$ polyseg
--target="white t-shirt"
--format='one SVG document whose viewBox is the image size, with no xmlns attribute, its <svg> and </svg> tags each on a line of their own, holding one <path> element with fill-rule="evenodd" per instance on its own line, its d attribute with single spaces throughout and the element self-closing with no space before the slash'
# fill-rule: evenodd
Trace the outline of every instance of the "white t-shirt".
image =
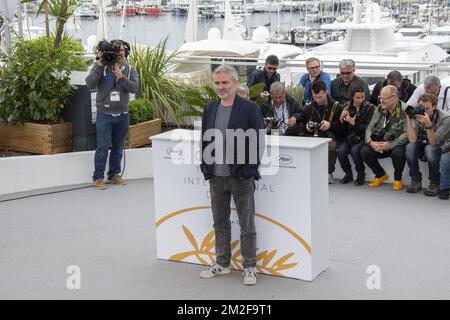
<svg viewBox="0 0 450 320">
<path fill-rule="evenodd" d="M 441 83 L 440 91 L 439 92 L 438 96 L 437 109 L 442 110 L 446 112 L 450 112 L 450 87 L 447 91 L 447 96 L 445 100 L 445 105 L 443 109 L 444 96 L 447 85 Z M 421 95 L 425 93 L 424 84 L 420 84 L 413 93 L 409 100 L 406 103 L 411 106 L 419 106 L 418 100 Z"/>
<path fill-rule="evenodd" d="M 284 134 L 288 127 L 289 113 L 286 104 L 285 100 L 279 108 L 274 107 L 274 116 L 277 121 L 278 121 L 279 125 L 278 129 L 279 129 L 280 134 Z"/>
</svg>

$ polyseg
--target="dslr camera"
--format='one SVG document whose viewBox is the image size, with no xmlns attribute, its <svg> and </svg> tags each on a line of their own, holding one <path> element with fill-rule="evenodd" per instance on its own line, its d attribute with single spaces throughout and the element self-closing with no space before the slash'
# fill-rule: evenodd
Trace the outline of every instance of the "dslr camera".
<svg viewBox="0 0 450 320">
<path fill-rule="evenodd" d="M 348 114 L 351 118 L 355 117 L 356 113 L 357 115 L 357 110 L 355 106 L 349 106 L 348 109 Z"/>
<path fill-rule="evenodd" d="M 104 54 L 102 56 L 105 66 L 110 65 L 115 65 L 117 61 L 117 57 L 120 50 L 120 47 L 114 46 L 112 43 L 105 40 L 101 40 L 98 44 L 95 50 L 95 54 L 102 53 Z M 98 56 L 96 59 L 99 60 Z"/>
<path fill-rule="evenodd" d="M 310 121 L 307 123 L 307 127 L 309 131 L 310 130 L 314 132 L 314 137 L 318 137 L 319 133 L 319 129 L 321 125 L 321 123 L 320 122 L 316 122 Z"/>
<path fill-rule="evenodd" d="M 266 128 L 267 134 L 271 134 L 272 129 L 278 129 L 279 125 L 279 122 L 275 119 L 277 118 L 271 117 L 266 117 L 268 118 L 264 118 L 264 120 L 266 124 Z"/>
<path fill-rule="evenodd" d="M 405 110 L 405 112 L 411 120 L 412 119 L 416 119 L 416 115 L 425 115 L 425 109 L 419 106 L 415 107 L 411 106 L 408 106 Z"/>
<path fill-rule="evenodd" d="M 395 136 L 391 133 L 385 129 L 380 129 L 382 130 L 374 130 L 370 137 L 371 140 L 375 142 L 390 142 L 395 140 Z"/>
</svg>

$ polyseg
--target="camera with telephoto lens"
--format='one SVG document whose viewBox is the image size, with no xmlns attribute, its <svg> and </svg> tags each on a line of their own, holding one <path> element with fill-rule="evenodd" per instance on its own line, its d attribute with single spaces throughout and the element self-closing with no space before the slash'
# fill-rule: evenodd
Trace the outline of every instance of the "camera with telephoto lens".
<svg viewBox="0 0 450 320">
<path fill-rule="evenodd" d="M 412 119 L 416 119 L 416 115 L 425 115 L 425 109 L 419 106 L 414 107 L 412 106 L 408 106 L 405 110 L 405 112 L 411 120 Z"/>
<path fill-rule="evenodd" d="M 319 131 L 319 127 L 320 129 L 321 124 L 322 123 L 318 122 L 309 121 L 307 124 L 307 128 L 312 131 L 314 132 L 314 137 L 318 137 Z"/>
<path fill-rule="evenodd" d="M 95 54 L 102 53 L 104 54 L 102 56 L 104 65 L 112 65 L 116 64 L 117 60 L 118 54 L 120 51 L 120 47 L 115 46 L 111 43 L 107 41 L 103 40 L 98 43 L 98 44 L 95 51 Z M 97 59 L 99 59 L 98 56 Z"/>
<path fill-rule="evenodd" d="M 448 142 L 444 144 L 440 147 L 442 155 L 443 154 L 449 152 L 450 152 L 450 142 Z"/>
<path fill-rule="evenodd" d="M 265 122 L 266 124 L 267 122 L 266 128 L 267 134 L 271 134 L 272 129 L 278 129 L 279 125 L 279 122 L 275 119 L 277 118 L 272 117 L 271 117 L 264 118 Z"/>
<path fill-rule="evenodd" d="M 353 118 L 357 114 L 357 110 L 355 106 L 349 106 L 347 112 L 348 110 L 348 115 Z"/>
<path fill-rule="evenodd" d="M 382 130 L 374 130 L 370 137 L 371 140 L 375 142 L 390 142 L 395 140 L 395 136 L 391 133 L 388 131 L 384 129 L 380 129 Z"/>
</svg>

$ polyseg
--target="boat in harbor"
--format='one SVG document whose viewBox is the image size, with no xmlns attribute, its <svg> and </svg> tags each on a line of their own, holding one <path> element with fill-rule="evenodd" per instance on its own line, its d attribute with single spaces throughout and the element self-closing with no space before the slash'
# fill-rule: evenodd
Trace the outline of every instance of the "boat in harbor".
<svg viewBox="0 0 450 320">
<path fill-rule="evenodd" d="M 98 15 L 96 11 L 96 7 L 91 3 L 85 2 L 86 3 L 82 3 L 79 7 L 74 10 L 74 16 L 78 18 L 87 19 L 95 19 L 99 16 Z"/>
<path fill-rule="evenodd" d="M 137 7 L 135 3 L 130 3 L 128 2 L 126 3 L 121 2 L 117 4 L 114 11 L 117 14 L 123 14 L 123 11 L 125 11 L 125 15 L 129 16 L 133 16 L 137 15 Z"/>
<path fill-rule="evenodd" d="M 137 14 L 144 15 L 149 15 L 160 14 L 162 11 L 161 4 L 161 0 L 146 0 L 137 3 Z"/>
<path fill-rule="evenodd" d="M 395 22 L 381 21 L 380 8 L 378 4 L 368 1 L 366 17 L 366 22 L 362 23 L 360 19 L 360 13 L 361 7 L 357 5 L 354 8 L 354 14 L 353 21 L 348 23 L 337 23 L 322 25 L 321 28 L 335 30 L 347 30 L 345 40 L 331 42 L 311 48 L 295 58 L 294 64 L 303 66 L 290 68 L 286 74 L 293 83 L 297 83 L 299 78 L 304 72 L 304 62 L 311 57 L 316 57 L 327 64 L 327 71 L 334 77 L 339 71 L 338 64 L 341 59 L 348 58 L 355 60 L 358 75 L 366 78 L 370 84 L 380 80 L 386 76 L 389 70 L 400 70 L 405 77 L 414 78 L 415 82 L 419 82 L 427 74 L 419 69 L 425 66 L 430 67 L 445 61 L 449 55 L 443 49 L 432 43 L 418 39 L 396 39 L 394 35 Z"/>
</svg>

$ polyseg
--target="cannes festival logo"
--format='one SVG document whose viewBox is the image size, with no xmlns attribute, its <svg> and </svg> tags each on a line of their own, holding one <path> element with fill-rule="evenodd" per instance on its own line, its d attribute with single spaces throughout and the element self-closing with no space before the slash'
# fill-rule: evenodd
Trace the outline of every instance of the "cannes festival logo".
<svg viewBox="0 0 450 320">
<path fill-rule="evenodd" d="M 205 219 L 201 217 L 203 214 L 211 215 L 209 206 L 196 207 L 188 208 L 172 212 L 159 219 L 156 224 L 157 232 L 165 233 L 167 237 L 172 239 L 172 243 L 177 243 L 177 246 L 172 248 L 166 257 L 170 260 L 190 262 L 204 264 L 204 265 L 215 263 L 215 232 L 209 227 L 202 232 L 191 222 L 198 218 Z M 256 268 L 258 272 L 280 276 L 288 276 L 289 270 L 301 267 L 301 258 L 294 252 L 290 250 L 286 250 L 286 246 L 281 246 L 269 248 L 263 245 L 258 248 L 256 259 Z M 289 248 L 297 247 L 297 252 L 302 251 L 304 257 L 310 258 L 311 254 L 311 247 L 304 239 L 293 230 L 287 226 L 279 222 L 260 213 L 256 213 L 256 217 L 255 222 L 267 230 L 270 230 L 290 244 Z M 234 239 L 231 244 L 231 267 L 234 269 L 242 269 L 242 265 L 244 260 L 241 254 L 240 243 L 240 239 Z M 236 209 L 232 208 L 232 211 L 236 213 Z"/>
<path fill-rule="evenodd" d="M 277 161 L 280 166 L 285 166 L 290 165 L 293 161 L 293 160 L 292 156 L 285 154 L 281 154 L 277 157 Z"/>
</svg>

